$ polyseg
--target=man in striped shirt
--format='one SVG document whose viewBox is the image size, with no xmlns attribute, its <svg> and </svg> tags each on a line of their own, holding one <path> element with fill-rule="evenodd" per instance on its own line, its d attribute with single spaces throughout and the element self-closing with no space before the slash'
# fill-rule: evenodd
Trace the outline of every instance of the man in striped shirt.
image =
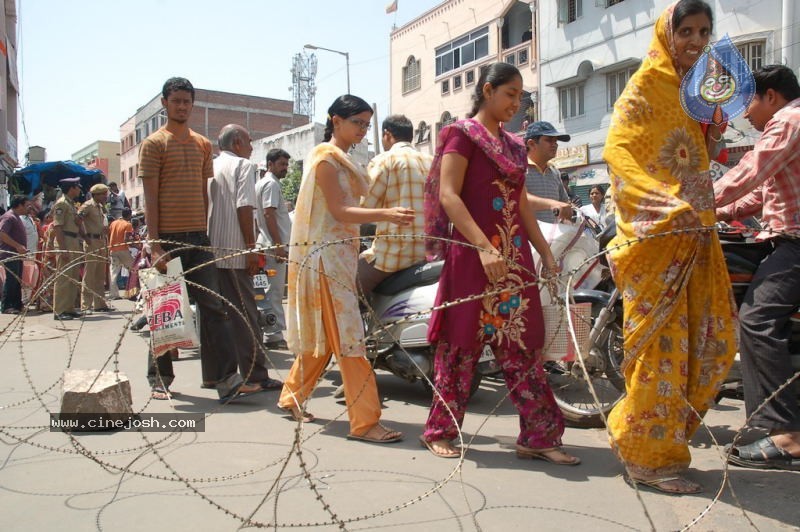
<svg viewBox="0 0 800 532">
<path fill-rule="evenodd" d="M 379 208 L 406 207 L 414 210 L 416 214 L 412 225 L 400 228 L 388 222 L 378 222 L 372 247 L 362 253 L 358 268 L 358 277 L 363 294 L 368 297 L 378 284 L 393 273 L 425 260 L 425 246 L 423 238 L 402 238 L 385 236 L 399 234 L 424 235 L 424 186 L 432 161 L 432 156 L 420 152 L 412 146 L 413 126 L 409 119 L 402 115 L 393 115 L 386 118 L 382 125 L 382 145 L 385 151 L 371 160 L 368 168 L 371 184 L 368 193 L 362 202 L 363 208 Z"/>
<path fill-rule="evenodd" d="M 242 312 L 244 316 L 240 316 L 236 310 L 228 309 L 236 342 L 228 348 L 235 351 L 241 373 L 246 382 L 258 385 L 265 389 L 281 389 L 283 382 L 268 377 L 265 354 L 261 345 L 261 336 L 252 277 L 258 273 L 258 257 L 256 253 L 239 254 L 242 250 L 255 248 L 255 235 L 253 219 L 253 211 L 255 204 L 255 187 L 256 165 L 247 160 L 252 152 L 251 139 L 248 131 L 242 126 L 232 124 L 224 127 L 219 134 L 218 143 L 221 153 L 213 162 L 214 176 L 209 182 L 208 234 L 216 256 L 221 293 L 226 302 Z"/>
<path fill-rule="evenodd" d="M 539 121 L 528 125 L 524 139 L 527 151 L 528 165 L 526 173 L 525 183 L 528 194 L 528 202 L 535 211 L 537 220 L 548 223 L 569 222 L 572 216 L 572 209 L 568 192 L 560 176 L 560 172 L 549 163 L 556 155 L 559 141 L 567 142 L 571 139 L 570 135 L 558 132 L 550 122 Z"/>
<path fill-rule="evenodd" d="M 769 436 L 750 444 L 737 446 L 731 450 L 730 462 L 745 467 L 757 468 L 800 469 L 800 408 L 793 387 L 789 385 L 765 404 L 766 399 L 793 375 L 789 349 L 791 332 L 790 319 L 800 304 L 800 86 L 794 73 L 786 66 L 770 65 L 755 72 L 756 94 L 744 116 L 762 133 L 753 150 L 745 155 L 737 166 L 729 171 L 714 184 L 718 219 L 728 220 L 761 214 L 763 223 L 770 229 L 758 236 L 762 239 L 768 238 L 774 247 L 756 270 L 740 309 L 740 350 L 746 411 L 748 418 L 755 412 L 750 425 L 769 430 Z"/>
<path fill-rule="evenodd" d="M 167 113 L 167 124 L 142 141 L 139 156 L 139 177 L 142 181 L 145 201 L 145 215 L 153 265 L 161 270 L 170 258 L 180 257 L 186 275 L 188 290 L 200 309 L 201 341 L 201 363 L 204 386 L 216 388 L 222 403 L 238 396 L 261 391 L 261 387 L 246 385 L 237 371 L 237 361 L 231 347 L 235 342 L 230 322 L 219 296 L 219 281 L 213 254 L 207 248 L 210 244 L 207 234 L 207 180 L 213 176 L 211 141 L 189 129 L 188 122 L 192 110 L 195 92 L 191 83 L 186 78 L 171 78 L 163 85 L 161 102 Z M 152 399 L 163 399 L 171 397 L 168 388 L 174 379 L 171 355 L 161 356 L 154 360 L 150 353 L 148 373 Z M 163 244 L 159 240 L 170 241 Z"/>
</svg>

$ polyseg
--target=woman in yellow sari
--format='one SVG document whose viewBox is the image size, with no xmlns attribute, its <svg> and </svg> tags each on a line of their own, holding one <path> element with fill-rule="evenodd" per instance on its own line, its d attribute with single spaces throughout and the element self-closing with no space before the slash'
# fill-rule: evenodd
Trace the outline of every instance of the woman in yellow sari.
<svg viewBox="0 0 800 532">
<path fill-rule="evenodd" d="M 679 99 L 680 81 L 708 44 L 712 28 L 711 8 L 701 0 L 682 0 L 671 5 L 658 19 L 649 52 L 616 104 L 603 156 L 611 169 L 613 195 L 616 205 L 617 236 L 610 246 L 609 259 L 624 305 L 624 371 L 628 396 L 611 411 L 608 421 L 612 447 L 624 462 L 630 481 L 668 493 L 679 494 L 701 492 L 701 486 L 681 476 L 691 463 L 688 443 L 727 373 L 736 350 L 736 313 L 722 250 L 713 226 L 716 220 L 708 159 L 720 137 L 719 129 L 711 126 L 705 136 L 699 124 L 683 112 Z"/>
</svg>

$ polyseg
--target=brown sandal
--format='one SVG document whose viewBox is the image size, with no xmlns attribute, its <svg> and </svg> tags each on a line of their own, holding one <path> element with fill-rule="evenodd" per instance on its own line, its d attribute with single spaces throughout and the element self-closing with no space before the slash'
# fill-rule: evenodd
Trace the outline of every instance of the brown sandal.
<svg viewBox="0 0 800 532">
<path fill-rule="evenodd" d="M 436 442 L 430 442 L 425 439 L 424 436 L 420 436 L 419 440 L 422 446 L 426 448 L 434 455 L 440 458 L 458 458 L 462 455 L 459 449 L 446 440 L 438 440 L 436 443 L 444 441 L 447 442 L 447 448 L 445 451 L 444 449 L 437 451 L 435 446 L 433 444 Z"/>
<path fill-rule="evenodd" d="M 558 465 L 577 465 L 581 463 L 580 458 L 568 454 L 562 451 L 561 447 L 557 447 L 538 449 L 529 448 L 521 445 L 516 445 L 516 451 L 517 457 L 521 459 L 539 459 Z M 568 459 L 558 458 L 553 456 L 556 452 L 569 458 Z"/>
<path fill-rule="evenodd" d="M 672 495 L 681 495 L 696 494 L 702 492 L 702 486 L 678 475 L 659 478 L 647 479 L 641 479 L 630 477 L 626 477 L 626 481 L 632 486 L 637 485 L 655 490 L 664 493 Z"/>
<path fill-rule="evenodd" d="M 371 443 L 392 443 L 401 441 L 403 438 L 403 433 L 389 429 L 379 423 L 378 423 L 361 435 L 348 434 L 346 439 L 363 441 Z M 368 436 L 377 428 L 381 431 L 379 436 Z"/>
<path fill-rule="evenodd" d="M 309 423 L 315 421 L 315 416 L 309 412 L 303 410 L 301 411 L 299 407 L 295 405 L 288 407 L 279 406 L 279 409 L 285 412 L 296 422 Z"/>
</svg>

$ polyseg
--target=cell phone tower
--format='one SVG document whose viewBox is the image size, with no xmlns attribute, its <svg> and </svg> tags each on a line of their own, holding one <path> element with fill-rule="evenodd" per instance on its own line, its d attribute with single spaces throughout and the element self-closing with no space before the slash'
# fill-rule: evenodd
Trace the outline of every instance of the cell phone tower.
<svg viewBox="0 0 800 532">
<path fill-rule="evenodd" d="M 295 54 L 293 58 L 291 71 L 292 75 L 292 85 L 291 89 L 293 93 L 294 109 L 294 114 L 304 115 L 309 117 L 309 121 L 313 121 L 316 89 L 315 80 L 317 73 L 317 59 L 315 55 L 304 52 Z"/>
</svg>

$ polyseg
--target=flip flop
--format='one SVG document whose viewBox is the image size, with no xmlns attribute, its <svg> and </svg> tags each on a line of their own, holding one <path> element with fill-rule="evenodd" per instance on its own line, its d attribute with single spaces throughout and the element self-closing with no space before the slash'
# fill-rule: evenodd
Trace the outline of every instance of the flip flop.
<svg viewBox="0 0 800 532">
<path fill-rule="evenodd" d="M 461 454 L 457 447 L 453 447 L 453 453 L 444 454 L 436 451 L 432 444 L 432 442 L 428 442 L 424 437 L 425 436 L 420 436 L 419 439 L 420 442 L 423 447 L 428 449 L 432 454 L 440 458 L 448 458 L 446 459 L 455 458 L 460 458 Z"/>
<path fill-rule="evenodd" d="M 301 411 L 297 406 L 287 407 L 279 406 L 278 408 L 283 411 L 287 413 L 295 422 L 309 423 L 315 421 L 315 416 L 309 412 L 305 411 Z"/>
<path fill-rule="evenodd" d="M 267 379 L 261 381 L 257 384 L 261 386 L 264 391 L 278 390 L 283 388 L 283 382 L 279 380 L 270 378 L 265 378 Z"/>
<path fill-rule="evenodd" d="M 167 388 L 159 387 L 155 387 L 151 389 L 151 398 L 155 400 L 166 400 L 171 399 L 179 393 L 171 391 Z"/>
<path fill-rule="evenodd" d="M 636 479 L 626 475 L 625 479 L 628 484 L 632 486 L 636 485 L 652 489 L 659 492 L 671 495 L 683 495 L 696 494 L 702 492 L 702 487 L 698 485 L 689 491 L 671 489 L 662 485 L 668 482 L 679 481 L 686 483 L 690 483 L 690 481 L 680 476 L 672 476 L 646 480 L 647 479 Z"/>
<path fill-rule="evenodd" d="M 729 445 L 724 448 L 728 455 L 728 461 L 733 464 L 742 467 L 757 469 L 773 469 L 795 471 L 800 471 L 800 457 L 794 457 L 787 451 L 775 445 L 771 437 L 768 436 L 749 444 L 733 447 Z"/>
<path fill-rule="evenodd" d="M 520 445 L 516 445 L 516 454 L 519 459 L 540 459 L 556 465 L 562 465 L 573 466 L 581 463 L 581 459 L 563 452 L 560 447 L 556 447 L 540 449 L 533 449 Z M 556 460 L 545 454 L 553 451 L 559 451 L 568 456 L 570 456 L 571 460 Z"/>
<path fill-rule="evenodd" d="M 219 398 L 218 401 L 221 404 L 226 404 L 232 401 L 252 395 L 259 393 L 264 390 L 260 388 L 255 390 L 241 391 L 247 385 L 244 383 L 239 384 L 241 385 L 236 386 L 227 394 Z"/>
<path fill-rule="evenodd" d="M 360 435 L 348 434 L 346 439 L 353 440 L 363 441 L 365 442 L 382 444 L 399 442 L 404 438 L 401 432 L 390 430 L 379 423 L 367 430 L 364 434 Z M 378 438 L 367 436 L 370 433 L 377 427 L 383 430 L 382 436 Z"/>
</svg>

